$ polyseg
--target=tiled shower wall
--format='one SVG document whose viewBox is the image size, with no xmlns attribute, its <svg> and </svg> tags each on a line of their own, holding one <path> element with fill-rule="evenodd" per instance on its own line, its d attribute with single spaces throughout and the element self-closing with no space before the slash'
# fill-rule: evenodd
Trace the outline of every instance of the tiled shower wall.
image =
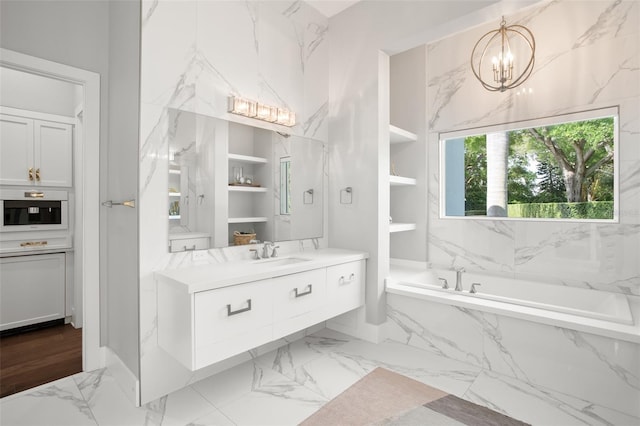
<svg viewBox="0 0 640 426">
<path fill-rule="evenodd" d="M 503 93 L 486 91 L 474 77 L 469 66 L 469 55 L 476 41 L 487 31 L 498 28 L 500 17 L 496 16 L 495 22 L 444 39 L 428 46 L 427 61 L 429 152 L 429 186 L 428 251 L 429 261 L 440 267 L 464 267 L 468 270 L 532 279 L 557 284 L 604 289 L 617 292 L 640 295 L 640 133 L 640 3 L 636 1 L 548 1 L 512 16 L 505 16 L 507 24 L 527 25 L 536 38 L 536 60 L 533 74 L 521 87 Z M 536 118 L 618 105 L 620 112 L 619 158 L 620 182 L 619 224 L 453 219 L 440 219 L 439 214 L 439 163 L 438 132 L 449 131 Z"/>
<path fill-rule="evenodd" d="M 227 97 L 232 94 L 288 108 L 296 112 L 298 125 L 289 130 L 291 134 L 327 141 L 328 51 L 324 39 L 327 29 L 327 19 L 301 2 L 185 1 L 142 1 L 141 94 L 139 203 L 140 213 L 140 372 L 142 404 L 212 374 L 213 369 L 205 369 L 195 374 L 185 369 L 157 346 L 157 310 L 154 271 L 197 263 L 213 263 L 246 256 L 248 251 L 231 248 L 210 250 L 196 261 L 192 253 L 167 254 L 168 221 L 166 196 L 168 185 L 168 135 L 175 130 L 175 123 L 170 121 L 167 107 L 230 120 L 244 121 L 227 113 Z M 299 243 L 288 243 L 298 248 Z"/>
</svg>

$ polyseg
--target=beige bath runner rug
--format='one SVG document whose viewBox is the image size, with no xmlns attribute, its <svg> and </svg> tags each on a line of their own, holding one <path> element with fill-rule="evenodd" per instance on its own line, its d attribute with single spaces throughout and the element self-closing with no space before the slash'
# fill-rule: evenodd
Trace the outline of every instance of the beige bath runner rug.
<svg viewBox="0 0 640 426">
<path fill-rule="evenodd" d="M 409 378 L 382 368 L 377 368 L 325 405 L 318 411 L 302 422 L 302 426 L 373 425 L 414 425 L 463 426 L 525 425 L 526 424 L 489 409 L 458 398 L 452 395 Z"/>
</svg>

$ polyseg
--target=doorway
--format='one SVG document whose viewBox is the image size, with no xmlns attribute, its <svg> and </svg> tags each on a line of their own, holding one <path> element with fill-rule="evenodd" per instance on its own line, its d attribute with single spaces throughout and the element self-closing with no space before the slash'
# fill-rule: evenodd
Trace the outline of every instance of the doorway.
<svg viewBox="0 0 640 426">
<path fill-rule="evenodd" d="M 99 251 L 99 144 L 100 76 L 95 73 L 4 49 L 0 49 L 0 67 L 15 71 L 48 78 L 76 85 L 81 92 L 82 108 L 74 112 L 80 115 L 81 121 L 78 129 L 80 143 L 74 143 L 73 149 L 74 165 L 73 164 L 75 206 L 72 212 L 74 218 L 73 233 L 73 278 L 74 288 L 80 289 L 74 293 L 76 299 L 74 305 L 82 307 L 72 316 L 82 327 L 82 371 L 90 371 L 104 366 L 104 356 L 100 343 Z"/>
</svg>

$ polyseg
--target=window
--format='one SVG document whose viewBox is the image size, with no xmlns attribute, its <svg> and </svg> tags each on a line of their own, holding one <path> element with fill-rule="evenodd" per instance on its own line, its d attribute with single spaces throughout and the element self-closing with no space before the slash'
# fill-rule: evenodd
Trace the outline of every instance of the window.
<svg viewBox="0 0 640 426">
<path fill-rule="evenodd" d="M 583 220 L 617 220 L 617 164 L 618 108 L 608 108 L 515 123 L 441 134 L 441 207 L 444 217 L 468 217 L 536 219 Z"/>
</svg>

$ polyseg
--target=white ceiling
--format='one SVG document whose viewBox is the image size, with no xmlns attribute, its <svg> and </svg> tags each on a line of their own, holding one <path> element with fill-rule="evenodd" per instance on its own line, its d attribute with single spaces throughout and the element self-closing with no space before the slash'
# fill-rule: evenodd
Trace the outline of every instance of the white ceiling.
<svg viewBox="0 0 640 426">
<path fill-rule="evenodd" d="M 341 12 L 345 9 L 356 3 L 361 0 L 305 0 L 305 2 L 309 4 L 328 18 L 329 18 Z"/>
</svg>

